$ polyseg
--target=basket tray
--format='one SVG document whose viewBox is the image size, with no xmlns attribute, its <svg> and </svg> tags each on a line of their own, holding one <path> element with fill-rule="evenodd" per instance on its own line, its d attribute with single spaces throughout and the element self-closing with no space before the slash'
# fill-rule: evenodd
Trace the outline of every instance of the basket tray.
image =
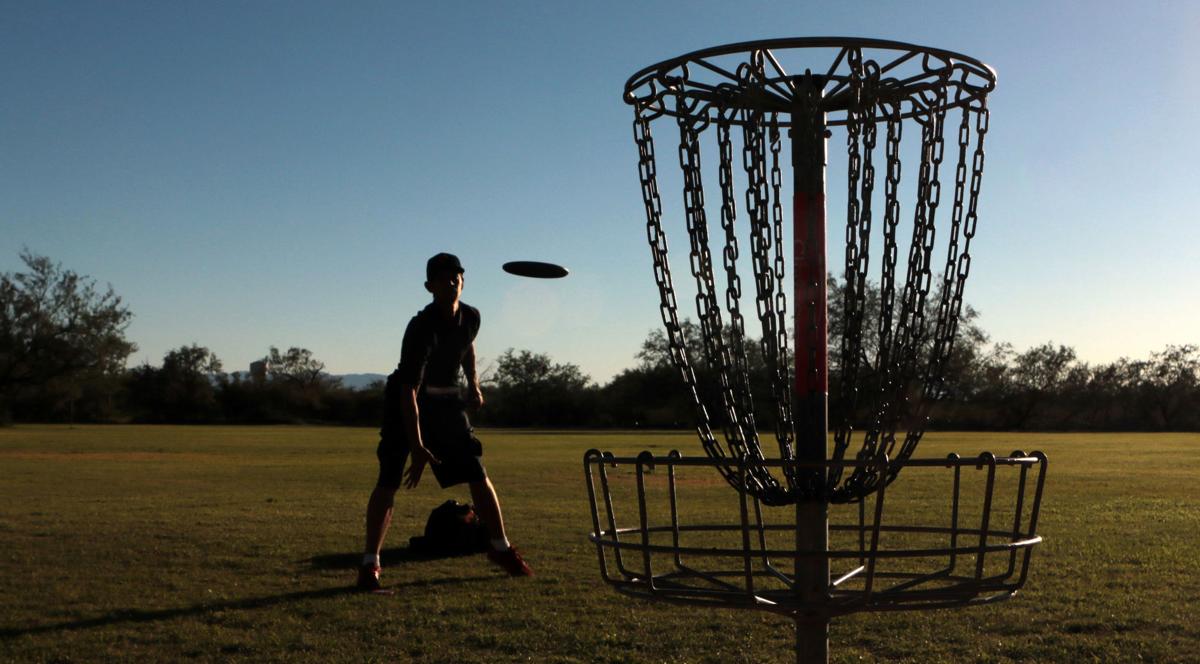
<svg viewBox="0 0 1200 664">
<path fill-rule="evenodd" d="M 974 458 L 908 459 L 901 489 L 882 487 L 854 505 L 804 504 L 766 508 L 750 494 L 730 491 L 713 467 L 732 464 L 745 474 L 746 465 L 728 459 L 686 458 L 678 455 L 618 457 L 590 449 L 584 460 L 593 529 L 589 539 L 596 547 L 602 578 L 620 592 L 636 597 L 684 604 L 764 610 L 779 613 L 833 616 L 862 611 L 921 610 L 1001 601 L 1015 594 L 1025 583 L 1033 547 L 1041 541 L 1036 529 L 1046 467 L 1046 457 L 1039 452 L 998 457 L 986 452 Z M 813 509 L 829 511 L 828 550 L 804 547 L 803 514 L 811 515 Z M 822 558 L 831 570 L 824 592 L 802 593 L 803 571 Z M 882 472 L 889 462 L 885 459 L 799 464 L 802 468 L 875 465 Z"/>
</svg>

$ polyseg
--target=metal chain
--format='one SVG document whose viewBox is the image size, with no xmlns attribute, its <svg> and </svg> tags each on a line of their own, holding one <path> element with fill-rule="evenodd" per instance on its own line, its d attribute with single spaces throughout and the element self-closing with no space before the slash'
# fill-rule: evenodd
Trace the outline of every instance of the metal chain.
<svg viewBox="0 0 1200 664">
<path fill-rule="evenodd" d="M 771 164 L 770 176 L 772 201 L 772 216 L 774 236 L 774 280 L 777 285 L 774 304 L 776 320 L 776 345 L 777 353 L 774 377 L 777 387 L 777 414 L 775 432 L 782 459 L 789 460 L 795 457 L 792 406 L 792 397 L 788 343 L 786 292 L 786 266 L 783 238 L 782 177 L 780 164 L 781 138 L 777 113 L 772 113 L 769 125 Z M 789 473 L 795 469 L 791 466 L 784 466 L 785 472 Z"/>
<path fill-rule="evenodd" d="M 725 452 L 713 436 L 708 423 L 708 415 L 697 393 L 695 376 L 685 352 L 681 329 L 677 315 L 677 306 L 667 256 L 668 252 L 667 241 L 661 225 L 662 207 L 657 184 L 654 145 L 649 120 L 641 116 L 640 109 L 635 108 L 634 137 L 639 153 L 639 175 L 643 200 L 647 216 L 647 239 L 650 246 L 655 279 L 660 295 L 660 315 L 668 336 L 669 352 L 691 397 L 696 408 L 697 422 L 697 432 L 707 453 L 715 457 L 726 457 Z M 735 470 L 728 467 L 718 467 L 721 474 L 730 482 L 737 486 Z"/>
<path fill-rule="evenodd" d="M 877 354 L 874 368 L 878 377 L 875 391 L 877 395 L 871 424 L 864 433 L 863 445 L 858 455 L 859 459 L 873 459 L 876 455 L 882 438 L 883 414 L 879 409 L 880 395 L 892 392 L 892 343 L 894 336 L 896 285 L 895 269 L 898 257 L 897 233 L 900 213 L 899 195 L 898 190 L 901 179 L 902 167 L 900 148 L 903 131 L 900 104 L 894 104 L 888 119 L 888 131 L 886 147 L 887 172 L 885 186 L 884 246 L 882 259 Z"/>
<path fill-rule="evenodd" d="M 851 330 L 861 318 L 861 309 L 857 306 L 859 247 L 859 226 L 861 203 L 859 185 L 862 169 L 862 158 L 859 147 L 862 124 L 861 51 L 850 48 L 847 59 L 850 69 L 849 91 L 852 95 L 847 109 L 846 132 L 847 160 L 847 197 L 842 304 L 842 332 L 836 372 L 831 367 L 831 378 L 837 378 L 840 405 L 844 409 L 840 420 L 831 422 L 834 434 L 834 460 L 843 459 L 853 431 L 853 408 L 848 406 L 853 402 L 857 376 L 855 352 L 861 341 Z M 836 486 L 842 472 L 842 468 L 831 468 L 826 482 L 831 486 Z"/>
<path fill-rule="evenodd" d="M 878 455 L 884 432 L 883 418 L 895 385 L 892 361 L 892 344 L 895 337 L 895 271 L 898 255 L 897 231 L 900 213 L 899 192 L 902 170 L 900 147 L 903 134 L 902 111 L 900 104 L 892 103 L 886 116 L 887 130 L 885 149 L 886 164 L 884 192 L 885 204 L 879 312 L 876 328 L 878 334 L 874 367 L 877 378 L 870 400 L 871 407 L 868 426 L 864 429 L 863 443 L 855 458 L 863 461 L 874 460 Z M 846 502 L 857 499 L 873 490 L 878 481 L 872 464 L 857 469 L 838 487 L 831 491 L 831 502 Z"/>
<path fill-rule="evenodd" d="M 942 394 L 945 367 L 950 358 L 961 314 L 963 290 L 970 267 L 969 245 L 977 223 L 977 201 L 983 166 L 982 142 L 987 130 L 988 116 L 985 105 L 977 110 L 965 107 L 959 127 L 954 194 L 945 265 L 936 310 L 936 320 L 931 336 L 925 329 L 926 297 L 929 291 L 927 280 L 940 190 L 939 170 L 943 155 L 943 132 L 945 109 L 945 91 L 943 87 L 925 119 L 922 144 L 922 173 L 918 185 L 917 224 L 925 221 L 927 234 L 918 235 L 915 230 L 903 308 L 913 312 L 908 317 L 902 308 L 896 345 L 881 345 L 881 355 L 887 351 L 908 361 L 888 366 L 898 370 L 891 383 L 881 384 L 880 398 L 893 404 L 879 424 L 886 446 L 874 445 L 869 433 L 859 456 L 888 453 L 892 462 L 885 477 L 877 478 L 868 473 L 855 472 L 832 495 L 836 502 L 856 500 L 874 490 L 879 484 L 894 481 L 904 461 L 911 457 L 923 435 L 932 405 Z M 977 140 L 968 184 L 966 157 L 971 141 L 970 118 L 975 110 Z M 928 351 L 928 359 L 920 373 L 919 384 L 914 384 L 917 358 Z M 896 451 L 895 428 L 902 422 L 906 425 L 903 442 Z M 912 260 L 915 255 L 923 263 L 915 281 Z M 881 342 L 889 321 L 881 319 Z"/>
<path fill-rule="evenodd" d="M 744 318 L 740 310 L 741 280 L 737 272 L 737 264 L 740 254 L 738 239 L 735 233 L 736 211 L 736 197 L 733 179 L 732 158 L 732 146 L 729 123 L 723 120 L 717 124 L 719 163 L 719 182 L 722 196 L 721 221 L 725 236 L 723 263 L 726 275 L 726 306 L 730 315 L 730 341 L 734 370 L 734 388 L 736 400 L 743 423 L 743 436 L 748 445 L 760 450 L 755 419 L 754 406 L 746 351 Z"/>
<path fill-rule="evenodd" d="M 644 203 L 647 215 L 647 238 L 650 247 L 656 283 L 660 294 L 660 313 L 667 335 L 670 355 L 691 398 L 696 412 L 696 431 L 707 454 L 716 459 L 729 458 L 724 448 L 712 433 L 708 412 L 698 392 L 696 378 L 686 351 L 686 343 L 678 317 L 678 309 L 669 266 L 667 240 L 661 224 L 662 208 L 657 183 L 654 147 L 649 121 L 635 107 L 634 136 L 639 152 L 639 175 Z M 740 491 L 746 491 L 758 496 L 767 504 L 779 504 L 782 492 L 775 478 L 762 466 L 752 466 L 743 474 L 736 464 L 718 465 L 718 471 L 725 480 Z"/>
<path fill-rule="evenodd" d="M 879 324 L 880 344 L 877 358 L 878 388 L 874 395 L 872 423 L 865 432 L 863 444 L 857 456 L 861 460 L 875 459 L 879 454 L 890 453 L 895 443 L 895 427 L 906 415 L 911 404 L 910 385 L 915 368 L 915 355 L 925 336 L 924 303 L 930 280 L 929 259 L 933 244 L 938 190 L 936 185 L 941 157 L 940 104 L 933 104 L 927 110 L 926 116 L 917 120 L 923 124 L 922 145 L 913 228 L 903 292 L 898 316 L 894 315 L 896 244 L 895 234 L 899 207 L 896 188 L 899 182 L 899 108 L 895 106 L 889 119 L 888 162 L 888 183 L 884 186 L 889 208 L 885 214 L 884 261 L 882 272 L 882 298 Z M 841 486 L 832 490 L 832 499 L 837 502 L 852 500 L 873 490 L 881 479 L 869 466 L 857 468 Z"/>
<path fill-rule="evenodd" d="M 958 156 L 955 173 L 954 196 L 945 265 L 939 291 L 937 314 L 931 357 L 928 372 L 929 378 L 941 375 L 944 363 L 949 357 L 950 347 L 957 327 L 959 311 L 955 307 L 955 295 L 960 252 L 959 243 L 962 232 L 964 192 L 968 185 L 967 178 L 966 156 L 970 140 L 970 110 L 964 108 L 959 126 L 958 145 Z M 941 385 L 940 381 L 927 380 L 925 395 L 927 399 L 936 398 L 936 391 Z"/>
<path fill-rule="evenodd" d="M 725 346 L 721 310 L 717 303 L 708 233 L 708 227 L 701 174 L 699 141 L 696 129 L 688 118 L 680 116 L 677 123 L 680 131 L 679 160 L 683 174 L 685 211 L 690 244 L 690 268 L 698 290 L 695 298 L 706 357 L 709 367 L 713 369 L 718 383 L 724 416 L 721 422 L 727 443 L 738 458 L 745 458 L 748 453 L 761 459 L 757 449 L 747 450 L 744 442 L 742 417 L 735 401 L 730 380 L 730 358 Z"/>
<path fill-rule="evenodd" d="M 912 237 L 909 252 L 907 273 L 896 335 L 893 340 L 893 392 L 883 422 L 884 435 L 880 452 L 891 455 L 895 445 L 894 431 L 907 416 L 915 395 L 908 394 L 911 383 L 917 371 L 916 363 L 926 339 L 925 301 L 931 286 L 932 274 L 930 267 L 936 227 L 936 212 L 940 196 L 939 172 L 944 150 L 942 127 L 945 111 L 945 87 L 937 87 L 937 101 L 927 110 L 923 119 L 922 136 L 922 159 L 918 178 Z"/>
<path fill-rule="evenodd" d="M 765 130 L 763 113 L 749 111 L 744 114 L 743 125 L 743 168 L 747 174 L 746 204 L 750 227 L 752 267 L 755 275 L 756 295 L 756 311 L 762 331 L 760 342 L 762 354 L 771 376 L 772 395 L 778 408 L 780 397 L 777 370 L 779 359 L 776 325 L 777 319 L 774 314 L 774 273 L 770 258 L 772 244 L 768 207 L 769 195 L 764 156 Z"/>
<path fill-rule="evenodd" d="M 742 111 L 743 142 L 742 159 L 747 178 L 746 204 L 750 227 L 752 269 L 755 275 L 756 309 L 762 332 L 760 346 L 769 375 L 772 395 L 776 408 L 776 435 L 781 457 L 787 459 L 794 458 L 790 386 L 788 379 L 786 346 L 780 343 L 781 335 L 786 341 L 786 328 L 776 307 L 787 300 L 779 275 L 783 275 L 782 236 L 782 207 L 778 208 L 777 224 L 772 224 L 772 211 L 768 210 L 772 197 L 772 185 L 782 180 L 777 172 L 767 174 L 766 153 L 771 149 L 768 117 L 764 111 L 747 109 Z M 757 52 L 749 64 L 738 70 L 745 85 L 761 85 L 764 78 L 762 52 Z M 760 496 L 766 503 L 791 502 L 793 498 L 782 490 L 779 495 Z M 784 470 L 790 487 L 794 487 L 794 468 Z M 777 118 L 774 149 L 778 154 Z"/>
<path fill-rule="evenodd" d="M 852 105 L 847 114 L 848 182 L 845 264 L 843 294 L 843 325 L 839 366 L 841 420 L 835 424 L 833 460 L 843 460 L 851 440 L 859 393 L 859 371 L 864 358 L 862 326 L 866 310 L 866 298 L 872 226 L 872 204 L 875 182 L 874 152 L 877 140 L 876 113 L 876 88 L 880 75 L 878 65 L 872 61 L 863 64 L 860 51 L 852 50 L 848 59 L 851 70 L 851 87 L 858 102 Z M 837 467 L 830 470 L 829 483 L 831 490 L 841 478 L 842 469 Z M 860 133 L 862 150 L 858 151 Z"/>
<path fill-rule="evenodd" d="M 922 123 L 922 144 L 913 227 L 904 287 L 900 300 L 900 310 L 891 333 L 889 346 L 880 349 L 880 389 L 876 396 L 874 424 L 868 432 L 858 455 L 860 459 L 874 458 L 881 454 L 891 454 L 895 446 L 895 434 L 898 424 L 907 417 L 915 395 L 911 393 L 913 376 L 916 371 L 916 358 L 925 337 L 924 303 L 931 279 L 929 264 L 934 238 L 935 218 L 938 170 L 941 160 L 941 131 L 940 118 L 945 112 L 937 110 L 942 104 L 936 104 L 927 109 L 925 116 L 917 120 Z M 857 468 L 844 483 L 851 493 L 848 497 L 837 491 L 835 499 L 850 498 L 872 492 L 881 480 L 869 468 Z M 891 321 L 881 321 L 881 326 L 893 325 Z M 894 265 L 888 269 L 894 272 Z"/>
<path fill-rule="evenodd" d="M 943 375 L 951 359 L 962 313 L 964 285 L 971 268 L 970 246 L 978 221 L 977 209 L 989 116 L 985 98 L 953 100 L 960 107 L 953 200 L 945 241 L 947 254 L 934 293 L 933 254 L 937 238 L 948 91 L 958 85 L 949 71 L 923 89 L 919 97 L 889 98 L 878 65 L 853 48 L 845 51 L 850 72 L 837 95 L 847 100 L 846 129 L 847 170 L 843 321 L 836 360 L 840 417 L 833 425 L 835 461 L 845 458 L 860 415 L 866 417 L 858 459 L 873 459 L 886 453 L 894 464 L 882 475 L 871 465 L 844 476 L 836 470 L 823 479 L 797 475 L 796 467 L 784 466 L 786 488 L 758 460 L 764 459 L 757 431 L 744 319 L 740 306 L 743 289 L 736 263 L 743 258 L 735 231 L 737 188 L 734 182 L 732 124 L 742 125 L 742 163 L 757 316 L 762 330 L 760 346 L 776 408 L 775 434 L 783 460 L 795 458 L 795 437 L 783 225 L 782 124 L 777 110 L 734 104 L 719 90 L 700 107 L 680 93 L 668 92 L 635 106 L 634 131 L 650 249 L 669 354 L 692 400 L 697 418 L 696 431 L 708 456 L 724 460 L 717 469 L 729 484 L 767 504 L 779 505 L 820 493 L 834 502 L 853 502 L 893 479 L 922 438 L 932 404 L 946 391 Z M 695 301 L 705 360 L 721 402 L 715 411 L 724 441 L 714 435 L 710 411 L 702 397 L 679 317 L 663 223 L 650 121 L 663 115 L 662 103 L 676 94 L 674 111 L 680 134 L 678 157 L 683 174 L 683 200 L 690 244 L 689 262 L 696 289 Z M 727 328 L 715 281 L 702 174 L 701 135 L 710 124 L 716 125 L 723 239 L 724 299 L 729 315 Z M 897 284 L 903 121 L 912 116 L 921 128 L 913 226 L 902 283 Z M 864 333 L 874 301 L 868 303 L 878 131 L 885 122 L 883 201 L 879 312 L 870 332 Z M 736 71 L 742 91 L 767 85 L 761 51 Z M 817 321 L 795 321 L 809 331 Z M 793 132 L 804 121 L 793 116 Z"/>
<path fill-rule="evenodd" d="M 964 106 L 958 139 L 959 151 L 955 180 L 955 192 L 950 245 L 947 252 L 947 265 L 943 288 L 951 292 L 943 295 L 939 311 L 939 326 L 924 383 L 922 396 L 916 416 L 896 457 L 900 461 L 908 459 L 914 452 L 923 435 L 933 403 L 941 397 L 945 366 L 950 359 L 961 316 L 965 283 L 970 271 L 970 243 L 975 234 L 978 220 L 977 206 L 984 162 L 983 144 L 990 117 L 985 105 L 976 112 L 976 144 L 972 159 L 966 218 L 963 222 L 963 191 L 966 178 L 966 154 L 971 141 L 970 122 L 971 108 Z M 889 468 L 888 481 L 893 480 L 899 471 L 899 465 Z M 958 247 L 960 232 L 962 241 L 961 252 Z M 946 318 L 942 325 L 941 315 Z"/>
</svg>

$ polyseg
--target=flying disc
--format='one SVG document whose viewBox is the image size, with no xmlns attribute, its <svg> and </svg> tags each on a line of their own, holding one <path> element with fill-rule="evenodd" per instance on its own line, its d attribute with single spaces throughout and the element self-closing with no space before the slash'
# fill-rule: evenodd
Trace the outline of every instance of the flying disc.
<svg viewBox="0 0 1200 664">
<path fill-rule="evenodd" d="M 510 261 L 501 266 L 503 270 L 513 275 L 536 278 L 561 278 L 568 275 L 569 271 L 562 266 L 552 263 L 536 261 Z"/>
</svg>

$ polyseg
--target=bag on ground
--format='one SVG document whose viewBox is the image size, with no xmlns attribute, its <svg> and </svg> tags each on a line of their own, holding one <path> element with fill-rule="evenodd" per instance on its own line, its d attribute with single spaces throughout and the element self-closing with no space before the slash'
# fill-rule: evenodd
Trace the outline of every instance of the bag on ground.
<svg viewBox="0 0 1200 664">
<path fill-rule="evenodd" d="M 480 553 L 487 550 L 489 543 L 488 531 L 470 504 L 461 504 L 454 500 L 447 500 L 432 511 L 428 518 L 423 535 L 410 538 L 410 549 L 421 554 L 447 556 Z"/>
</svg>

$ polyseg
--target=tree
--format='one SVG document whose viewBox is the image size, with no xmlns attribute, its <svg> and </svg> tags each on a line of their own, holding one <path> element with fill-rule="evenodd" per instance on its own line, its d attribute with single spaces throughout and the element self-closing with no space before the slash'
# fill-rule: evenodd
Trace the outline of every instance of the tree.
<svg viewBox="0 0 1200 664">
<path fill-rule="evenodd" d="M 164 355 L 162 367 L 158 368 L 145 364 L 130 370 L 127 382 L 127 391 L 129 403 L 140 421 L 189 423 L 214 421 L 221 418 L 214 384 L 224 379 L 220 360 L 206 347 L 193 344 L 169 351 Z"/>
<path fill-rule="evenodd" d="M 276 347 L 272 346 L 266 359 L 268 376 L 271 380 L 280 381 L 301 387 L 318 387 L 324 384 L 333 384 L 339 381 L 324 372 L 325 367 L 324 363 L 316 359 L 308 349 L 293 347 L 288 348 L 286 352 L 282 353 Z"/>
<path fill-rule="evenodd" d="M 1128 390 L 1128 362 L 1123 359 L 1113 363 L 1104 364 L 1088 369 L 1085 383 L 1079 396 L 1081 404 L 1077 410 L 1075 428 L 1112 429 L 1121 428 L 1126 409 L 1124 396 Z"/>
<path fill-rule="evenodd" d="M 543 386 L 570 391 L 585 388 L 590 381 L 577 365 L 553 363 L 549 355 L 536 353 L 526 350 L 518 351 L 509 348 L 499 357 L 492 381 L 499 387 L 515 389 Z"/>
<path fill-rule="evenodd" d="M 1075 361 L 1075 352 L 1072 348 L 1061 345 L 1056 347 L 1050 342 L 1031 348 L 1015 357 L 1012 370 L 1013 379 L 1018 387 L 1040 394 L 1056 392 L 1068 376 L 1071 364 Z"/>
<path fill-rule="evenodd" d="M 1140 387 L 1143 406 L 1149 413 L 1152 426 L 1168 430 L 1177 430 L 1186 424 L 1185 420 L 1189 416 L 1193 427 L 1197 420 L 1196 409 L 1200 404 L 1200 348 L 1194 345 L 1168 345 L 1163 351 L 1153 354 L 1145 366 L 1144 379 Z"/>
<path fill-rule="evenodd" d="M 498 424 L 518 426 L 558 426 L 582 424 L 592 419 L 593 389 L 590 378 L 576 365 L 554 363 L 549 355 L 508 349 L 498 358 L 495 370 L 489 381 L 487 417 Z"/>
<path fill-rule="evenodd" d="M 991 414 L 986 424 L 1006 429 L 1040 426 L 1046 428 L 1064 426 L 1079 408 L 1069 402 L 1068 395 L 1086 391 L 1091 374 L 1087 367 L 1075 364 L 1075 351 L 1070 347 L 1047 342 L 1018 353 L 1007 343 L 996 344 L 988 353 L 981 355 L 973 395 Z"/>
<path fill-rule="evenodd" d="M 23 250 L 20 255 L 27 272 L 0 274 L 0 421 L 7 421 L 18 402 L 49 416 L 71 408 L 87 382 L 102 382 L 123 370 L 126 359 L 137 347 L 124 336 L 132 315 L 110 285 L 102 292 L 93 279 L 63 268 L 46 257 Z"/>
<path fill-rule="evenodd" d="M 265 399 L 266 409 L 272 419 L 283 418 L 289 421 L 322 421 L 326 416 L 328 396 L 341 385 L 341 381 L 325 372 L 325 364 L 314 357 L 312 352 L 305 348 L 289 347 L 285 353 L 273 345 L 264 359 L 267 364 L 267 381 L 259 392 L 261 398 Z"/>
<path fill-rule="evenodd" d="M 164 356 L 163 365 L 164 371 L 194 379 L 203 379 L 209 382 L 222 374 L 222 364 L 218 357 L 207 348 L 193 344 L 170 351 Z"/>
</svg>

